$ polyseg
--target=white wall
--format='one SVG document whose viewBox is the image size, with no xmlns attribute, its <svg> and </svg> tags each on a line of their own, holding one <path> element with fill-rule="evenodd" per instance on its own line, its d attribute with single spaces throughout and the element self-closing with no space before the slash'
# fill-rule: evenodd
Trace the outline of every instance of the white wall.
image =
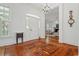
<svg viewBox="0 0 79 59">
<path fill-rule="evenodd" d="M 59 14 L 63 16 L 61 17 L 60 15 L 61 18 L 60 23 L 61 23 L 60 27 L 62 27 L 59 29 L 63 30 L 59 33 L 62 34 L 59 36 L 61 37 L 60 42 L 64 42 L 65 43 L 74 45 L 78 45 L 79 35 L 79 4 L 75 4 L 71 3 L 72 4 L 63 4 L 62 6 L 62 10 L 61 8 L 62 12 L 60 10 L 61 14 Z M 73 12 L 73 17 L 75 21 L 75 22 L 71 28 L 68 23 L 69 17 L 69 11 L 72 10 Z M 61 22 L 61 20 L 62 20 L 62 21 Z M 63 33 L 61 33 L 61 32 L 62 32 Z"/>
<path fill-rule="evenodd" d="M 18 30 L 19 32 L 23 31 L 24 33 L 24 41 L 30 40 L 28 39 L 30 38 L 25 27 L 25 22 L 26 18 L 25 20 L 26 15 L 24 14 L 29 13 L 31 13 L 37 15 L 41 17 L 40 22 L 41 20 L 40 36 L 43 37 L 45 36 L 45 22 L 44 15 L 40 12 L 42 11 L 38 11 L 40 10 L 32 6 L 30 6 L 27 4 L 0 4 L 0 5 L 4 5 L 9 6 L 10 10 L 10 15 L 11 13 L 10 18 L 11 21 L 9 26 L 10 32 L 10 36 L 8 37 L 2 38 L 4 37 L 1 38 L 0 36 L 0 46 L 12 44 L 16 43 L 15 34 Z M 78 43 L 79 35 L 79 31 L 78 33 L 79 27 L 79 19 L 78 21 L 79 17 L 78 14 L 79 16 L 79 4 L 57 4 L 57 5 L 53 5 L 57 7 L 58 6 L 59 6 L 59 30 L 60 28 L 59 33 L 59 39 L 60 37 L 59 41 L 63 43 L 63 42 L 66 43 L 74 45 L 79 45 Z M 68 22 L 67 24 L 69 17 L 69 11 L 72 10 L 73 10 L 74 20 L 75 18 L 75 25 L 74 23 L 72 28 L 70 28 Z M 53 7 L 52 3 L 50 6 Z"/>
<path fill-rule="evenodd" d="M 44 19 L 44 15 L 39 11 L 40 10 L 32 6 L 30 6 L 27 4 L 0 4 L 0 5 L 4 5 L 9 7 L 10 9 L 10 21 L 11 19 L 9 27 L 10 31 L 10 36 L 8 37 L 0 37 L 0 46 L 6 45 L 15 44 L 16 42 L 16 35 L 15 37 L 16 32 L 24 32 L 24 41 L 28 41 L 30 39 L 30 35 L 28 33 L 26 29 L 25 22 L 26 24 L 25 20 L 26 22 L 26 15 L 24 14 L 29 13 L 36 15 L 40 17 L 40 19 L 39 19 L 41 24 L 40 27 L 41 25 L 40 32 L 41 30 L 40 35 L 43 39 L 45 36 L 45 31 L 44 27 L 45 25 L 44 24 L 45 20 Z M 36 26 L 35 29 L 37 28 Z M 33 33 L 32 35 L 34 35 Z M 34 28 L 34 25 L 33 26 Z M 37 38 L 37 37 L 36 36 L 36 38 Z"/>
</svg>

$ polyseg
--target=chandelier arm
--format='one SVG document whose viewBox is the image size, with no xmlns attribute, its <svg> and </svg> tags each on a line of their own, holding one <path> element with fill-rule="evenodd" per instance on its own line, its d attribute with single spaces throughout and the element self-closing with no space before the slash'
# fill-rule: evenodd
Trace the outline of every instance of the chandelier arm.
<svg viewBox="0 0 79 59">
<path fill-rule="evenodd" d="M 43 9 L 44 14 L 47 14 L 51 8 L 49 7 L 47 3 L 46 4 Z"/>
</svg>

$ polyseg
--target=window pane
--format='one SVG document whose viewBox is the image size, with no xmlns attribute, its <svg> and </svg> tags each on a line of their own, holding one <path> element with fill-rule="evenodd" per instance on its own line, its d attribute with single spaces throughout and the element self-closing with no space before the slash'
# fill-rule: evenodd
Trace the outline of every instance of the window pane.
<svg viewBox="0 0 79 59">
<path fill-rule="evenodd" d="M 9 8 L 8 8 L 4 6 L 0 6 L 0 36 L 3 36 L 8 35 L 8 26 L 9 14 Z"/>
</svg>

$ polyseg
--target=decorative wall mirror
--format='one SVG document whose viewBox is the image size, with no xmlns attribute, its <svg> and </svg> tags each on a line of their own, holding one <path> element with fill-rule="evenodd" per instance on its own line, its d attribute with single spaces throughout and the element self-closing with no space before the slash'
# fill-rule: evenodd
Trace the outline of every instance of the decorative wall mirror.
<svg viewBox="0 0 79 59">
<path fill-rule="evenodd" d="M 73 14 L 72 16 L 73 11 L 69 11 L 69 18 L 68 22 L 71 28 L 72 26 L 75 22 L 74 18 L 73 20 Z"/>
<path fill-rule="evenodd" d="M 8 34 L 8 27 L 9 21 L 8 23 L 9 19 L 9 8 L 5 6 L 0 5 L 0 36 L 7 36 Z"/>
</svg>

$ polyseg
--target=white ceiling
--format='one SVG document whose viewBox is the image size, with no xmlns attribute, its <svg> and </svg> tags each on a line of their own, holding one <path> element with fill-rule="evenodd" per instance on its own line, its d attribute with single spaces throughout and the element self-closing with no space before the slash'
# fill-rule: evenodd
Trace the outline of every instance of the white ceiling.
<svg viewBox="0 0 79 59">
<path fill-rule="evenodd" d="M 41 9 L 47 4 L 43 3 L 25 3 L 25 5 L 26 5 L 38 8 L 39 9 Z M 50 8 L 52 9 L 59 5 L 59 3 L 47 3 Z"/>
<path fill-rule="evenodd" d="M 29 6 L 33 7 L 37 9 L 43 9 L 43 7 L 47 4 L 43 3 L 0 3 L 7 6 L 10 5 L 14 4 L 15 6 L 15 4 L 21 6 Z M 52 9 L 61 4 L 57 3 L 47 3 L 50 8 Z"/>
</svg>

